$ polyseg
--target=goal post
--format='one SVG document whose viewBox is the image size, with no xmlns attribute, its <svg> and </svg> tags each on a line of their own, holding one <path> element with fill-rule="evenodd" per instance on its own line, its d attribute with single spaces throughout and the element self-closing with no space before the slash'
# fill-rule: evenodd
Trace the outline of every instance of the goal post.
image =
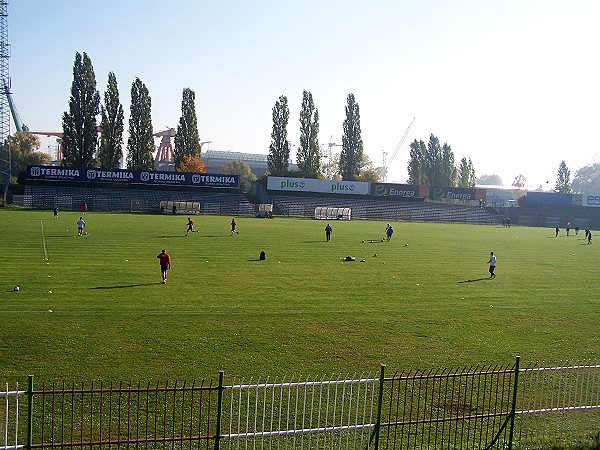
<svg viewBox="0 0 600 450">
<path fill-rule="evenodd" d="M 315 208 L 315 219 L 326 220 L 351 220 L 351 208 L 343 207 L 333 207 L 321 206 Z"/>
</svg>

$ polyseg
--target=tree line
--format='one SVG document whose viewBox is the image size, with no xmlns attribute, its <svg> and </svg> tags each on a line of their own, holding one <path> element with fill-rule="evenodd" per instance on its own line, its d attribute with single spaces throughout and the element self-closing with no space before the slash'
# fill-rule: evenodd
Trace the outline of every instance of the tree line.
<svg viewBox="0 0 600 450">
<path fill-rule="evenodd" d="M 380 174 L 364 151 L 360 121 L 360 108 L 353 93 L 348 94 L 345 109 L 346 115 L 343 125 L 341 152 L 326 162 L 318 140 L 319 126 L 319 114 L 311 93 L 304 90 L 300 114 L 300 138 L 296 156 L 297 171 L 290 171 L 290 145 L 287 132 L 289 109 L 287 96 L 281 95 L 272 109 L 272 130 L 268 156 L 268 173 L 273 175 L 318 178 L 327 177 L 350 181 L 380 181 Z M 62 116 L 63 166 L 119 168 L 124 156 L 124 111 L 120 101 L 117 80 L 114 72 L 109 72 L 107 85 L 102 104 L 91 59 L 86 53 L 76 52 L 73 68 L 73 77 L 67 111 Z M 485 175 L 477 179 L 471 158 L 463 157 L 457 168 L 451 146 L 431 134 L 427 143 L 416 139 L 411 143 L 407 167 L 409 184 L 464 187 L 471 188 L 477 184 L 502 184 L 498 175 Z M 154 170 L 154 136 L 151 118 L 151 97 L 145 85 L 137 76 L 132 84 L 126 159 L 127 169 Z M 195 106 L 195 92 L 189 88 L 184 88 L 182 93 L 181 114 L 174 138 L 174 162 L 177 171 L 204 172 Z M 554 190 L 558 192 L 584 191 L 600 192 L 600 164 L 595 164 L 579 169 L 571 184 L 570 171 L 563 160 L 559 167 Z M 12 173 L 24 171 L 28 164 L 43 164 L 49 162 L 49 156 L 32 150 L 39 147 L 39 139 L 29 133 L 15 133 L 7 141 L 15 155 Z M 248 166 L 233 160 L 225 169 L 233 173 L 245 173 L 245 178 L 253 178 Z M 512 186 L 523 187 L 527 178 L 519 173 Z"/>
<path fill-rule="evenodd" d="M 96 79 L 91 59 L 85 52 L 81 54 L 77 51 L 73 68 L 73 79 L 68 106 L 62 117 L 63 135 L 62 139 L 63 165 L 82 167 L 90 167 L 119 168 L 123 155 L 124 110 L 120 102 L 118 86 L 115 74 L 109 71 L 107 87 L 104 96 L 104 102 L 100 106 L 100 95 L 96 87 Z M 147 87 L 137 76 L 130 87 L 131 99 L 128 134 L 126 164 L 127 169 L 154 170 L 154 136 L 151 118 L 151 98 Z M 181 116 L 175 133 L 174 162 L 177 169 L 181 170 L 191 165 L 201 169 L 200 158 L 201 150 L 195 108 L 195 92 L 189 88 L 184 88 L 182 93 Z M 96 119 L 99 113 L 102 118 L 99 125 Z"/>
<path fill-rule="evenodd" d="M 281 95 L 272 109 L 272 117 L 273 123 L 268 158 L 268 173 L 275 176 L 292 176 L 308 178 L 323 178 L 327 176 L 350 181 L 379 181 L 379 174 L 368 157 L 364 154 L 360 123 L 360 108 L 352 92 L 347 96 L 346 117 L 343 123 L 342 149 L 339 155 L 335 155 L 335 161 L 328 161 L 323 165 L 324 155 L 318 142 L 319 122 L 318 110 L 315 106 L 312 94 L 304 89 L 299 120 L 300 124 L 300 134 L 299 145 L 296 155 L 297 171 L 290 171 L 290 161 L 291 145 L 288 139 L 287 127 L 289 120 L 289 109 L 287 96 Z"/>
<path fill-rule="evenodd" d="M 311 93 L 304 90 L 300 116 L 300 142 L 296 157 L 297 171 L 289 171 L 290 151 L 290 143 L 287 138 L 287 129 L 289 118 L 289 110 L 287 96 L 280 96 L 272 110 L 273 124 L 268 160 L 270 174 L 278 176 L 294 176 L 310 178 L 319 178 L 324 176 L 328 169 L 333 169 L 328 176 L 347 181 L 380 181 L 380 173 L 365 154 L 360 125 L 360 109 L 353 93 L 348 95 L 345 109 L 346 117 L 343 123 L 342 151 L 334 157 L 334 161 L 328 161 L 329 167 L 323 167 L 317 136 L 319 130 L 318 115 Z M 432 134 L 427 145 L 422 141 L 415 140 L 410 146 L 410 158 L 408 163 L 409 183 L 429 185 L 471 187 L 475 187 L 475 172 L 471 158 L 462 158 L 459 168 L 455 168 L 454 157 L 451 147 L 446 143 L 441 147 L 437 137 Z"/>
</svg>

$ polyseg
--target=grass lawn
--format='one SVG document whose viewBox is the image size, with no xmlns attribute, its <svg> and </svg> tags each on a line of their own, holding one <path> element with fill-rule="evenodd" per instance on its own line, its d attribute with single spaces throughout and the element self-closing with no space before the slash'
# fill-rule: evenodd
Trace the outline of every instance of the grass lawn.
<svg viewBox="0 0 600 450">
<path fill-rule="evenodd" d="M 30 373 L 37 381 L 68 380 L 187 380 L 216 377 L 220 369 L 229 377 L 312 375 L 377 371 L 381 362 L 391 370 L 455 367 L 511 363 L 519 353 L 523 362 L 593 359 L 600 355 L 599 244 L 587 246 L 583 234 L 554 237 L 554 229 L 423 223 L 393 223 L 395 231 L 391 242 L 381 242 L 386 223 L 363 221 L 332 221 L 332 240 L 326 243 L 323 220 L 237 218 L 239 235 L 229 236 L 230 217 L 202 216 L 195 218 L 198 232 L 184 238 L 187 216 L 172 216 L 93 213 L 86 214 L 88 236 L 76 237 L 78 213 L 61 211 L 58 220 L 52 220 L 52 211 L 0 210 L 0 248 L 5 268 L 0 283 L 0 380 L 21 381 Z M 167 285 L 161 285 L 157 254 L 165 247 L 173 262 Z M 491 249 L 498 255 L 497 279 L 487 280 L 487 262 Z M 346 255 L 356 256 L 356 262 L 343 262 Z M 258 261 L 260 250 L 266 251 L 266 261 Z"/>
</svg>

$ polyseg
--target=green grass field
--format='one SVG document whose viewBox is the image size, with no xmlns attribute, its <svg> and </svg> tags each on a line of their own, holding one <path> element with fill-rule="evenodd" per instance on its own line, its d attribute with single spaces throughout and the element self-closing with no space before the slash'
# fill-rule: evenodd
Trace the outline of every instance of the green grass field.
<svg viewBox="0 0 600 450">
<path fill-rule="evenodd" d="M 380 242 L 386 223 L 365 221 L 333 222 L 333 241 L 326 243 L 323 220 L 237 218 L 239 235 L 229 236 L 230 217 L 202 216 L 195 218 L 198 232 L 184 238 L 186 217 L 97 213 L 86 214 L 88 237 L 76 237 L 78 213 L 64 212 L 54 221 L 51 211 L 0 210 L 0 245 L 4 268 L 0 284 L 0 368 L 3 381 L 23 380 L 30 373 L 38 380 L 185 380 L 216 377 L 220 369 L 228 376 L 312 375 L 377 371 L 381 362 L 391 370 L 439 368 L 511 363 L 519 353 L 523 362 L 578 360 L 600 356 L 600 302 L 598 245 L 587 245 L 583 235 L 554 238 L 554 229 L 419 223 L 394 223 L 395 233 L 391 242 Z M 161 285 L 157 255 L 164 247 L 174 262 L 167 285 Z M 498 256 L 497 279 L 487 280 L 487 261 L 491 249 Z M 258 261 L 260 250 L 266 251 L 267 261 Z M 356 256 L 356 262 L 343 262 L 346 255 Z M 44 259 L 43 240 L 48 260 Z"/>
</svg>

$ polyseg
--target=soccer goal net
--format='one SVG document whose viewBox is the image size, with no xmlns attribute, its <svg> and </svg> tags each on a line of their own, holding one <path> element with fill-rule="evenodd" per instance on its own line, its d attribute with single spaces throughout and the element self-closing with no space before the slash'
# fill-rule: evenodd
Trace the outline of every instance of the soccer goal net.
<svg viewBox="0 0 600 450">
<path fill-rule="evenodd" d="M 166 214 L 198 215 L 200 214 L 200 202 L 184 201 L 160 201 L 160 209 L 161 213 Z"/>
<path fill-rule="evenodd" d="M 343 220 L 351 220 L 351 208 L 335 207 L 328 207 L 322 206 L 315 208 L 315 219 L 334 220 L 332 219 Z"/>
</svg>

